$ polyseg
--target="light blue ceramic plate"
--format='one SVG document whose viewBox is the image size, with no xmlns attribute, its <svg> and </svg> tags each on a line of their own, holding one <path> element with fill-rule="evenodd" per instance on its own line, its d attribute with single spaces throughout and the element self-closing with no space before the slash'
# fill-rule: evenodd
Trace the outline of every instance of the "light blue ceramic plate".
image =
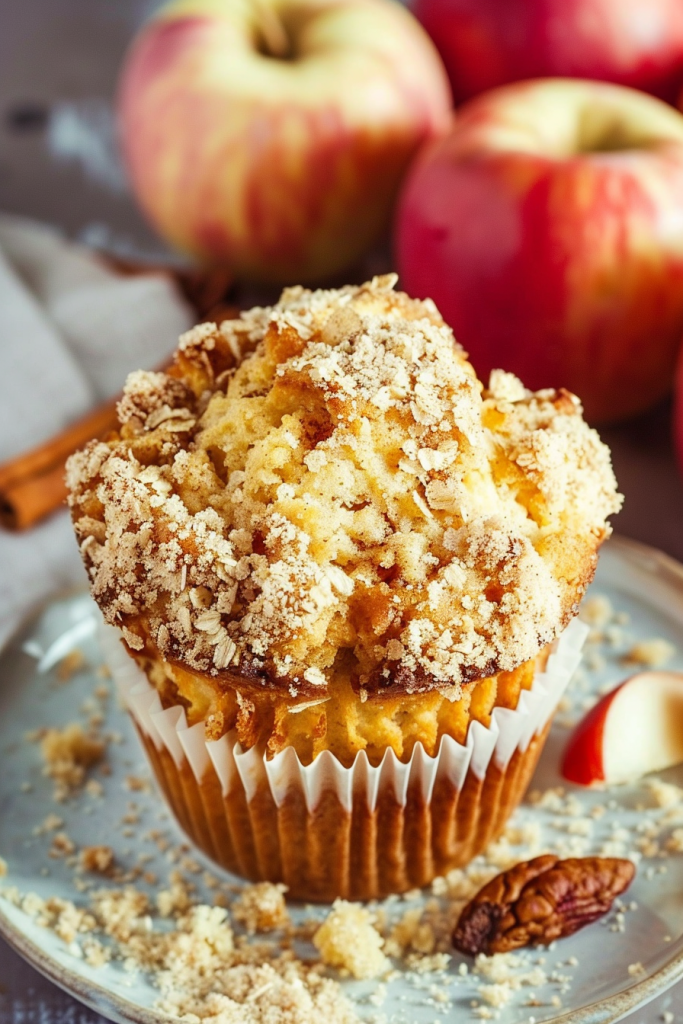
<svg viewBox="0 0 683 1024">
<path fill-rule="evenodd" d="M 112 844 L 121 863 L 133 864 L 141 850 L 153 857 L 148 866 L 163 879 L 171 866 L 154 843 L 145 837 L 151 829 L 164 830 L 175 843 L 183 840 L 155 792 L 130 792 L 125 785 L 126 776 L 149 774 L 134 731 L 112 695 L 106 703 L 106 729 L 120 734 L 120 741 L 109 745 L 110 776 L 100 776 L 104 797 L 84 794 L 56 808 L 52 798 L 53 782 L 44 776 L 38 746 L 26 740 L 26 733 L 46 725 L 60 725 L 88 715 L 87 701 L 102 680 L 96 672 L 101 660 L 96 638 L 97 612 L 90 598 L 81 592 L 52 601 L 0 655 L 0 855 L 8 862 L 9 874 L 3 883 L 25 891 L 83 901 L 73 886 L 73 872 L 64 862 L 47 857 L 51 836 L 33 834 L 48 814 L 57 812 L 64 820 L 64 829 L 78 845 Z M 549 979 L 546 984 L 520 987 L 496 1018 L 503 1024 L 524 1024 L 531 1019 L 576 1024 L 608 1024 L 654 997 L 683 976 L 683 854 L 643 859 L 628 899 L 638 906 L 624 914 L 624 931 L 614 914 L 550 949 L 525 953 L 531 966 L 541 964 Z M 579 716 L 593 694 L 629 674 L 622 661 L 626 648 L 641 638 L 664 637 L 683 651 L 683 567 L 652 550 L 618 538 L 605 545 L 592 592 L 605 594 L 631 622 L 612 632 L 611 641 L 596 648 L 570 692 L 571 706 L 564 709 L 553 729 L 532 786 L 540 790 L 560 784 L 556 766 L 568 733 L 565 721 Z M 111 1020 L 144 1022 L 160 1020 L 153 1008 L 157 994 L 148 977 L 128 974 L 117 961 L 97 969 L 84 964 L 61 940 L 0 897 L 0 932 L 13 947 L 51 980 Z M 380 1007 L 368 1001 L 378 989 L 376 983 L 342 983 L 364 1019 L 397 1024 L 432 1024 L 436 1021 L 474 1019 L 482 979 L 458 973 L 462 958 L 455 956 L 448 971 L 438 976 L 401 973 L 386 986 L 386 998 Z M 525 803 L 514 819 L 515 824 L 539 822 L 548 835 L 575 844 L 578 853 L 597 853 L 623 826 L 635 842 L 637 823 L 658 812 L 637 810 L 637 804 L 653 805 L 646 786 L 639 785 L 598 792 L 577 791 L 588 814 L 592 805 L 609 805 L 606 813 L 592 824 L 589 838 L 572 832 L 568 817 Z M 56 666 L 74 648 L 84 653 L 87 665 L 66 682 L 58 681 Z M 292 916 L 324 916 L 325 908 L 291 907 Z M 666 772 L 666 780 L 683 785 L 683 766 Z M 400 913 L 413 903 L 389 900 L 388 913 Z M 132 811 L 132 801 L 141 822 L 133 828 L 121 820 Z M 683 658 L 678 653 L 667 667 L 683 670 Z M 643 965 L 643 973 L 628 973 L 635 962 Z M 223 874 L 225 882 L 240 884 L 238 879 Z"/>
</svg>

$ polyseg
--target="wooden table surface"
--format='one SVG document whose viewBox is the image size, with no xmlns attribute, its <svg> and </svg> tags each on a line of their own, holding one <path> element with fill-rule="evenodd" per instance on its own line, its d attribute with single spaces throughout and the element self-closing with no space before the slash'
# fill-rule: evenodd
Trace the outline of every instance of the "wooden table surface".
<svg viewBox="0 0 683 1024">
<path fill-rule="evenodd" d="M 142 223 L 132 203 L 116 161 L 111 100 L 121 57 L 136 26 L 158 5 L 157 0 L 34 0 L 3 4 L 0 38 L 0 210 L 25 214 L 63 225 L 70 234 L 107 245 L 123 253 L 161 257 L 165 249 Z M 645 417 L 601 432 L 612 448 L 617 476 L 627 500 L 624 509 L 614 523 L 618 532 L 661 549 L 683 561 L 683 481 L 676 466 L 670 436 L 670 407 L 664 404 Z M 101 1019 L 38 975 L 0 940 L 0 1024 L 94 1024 Z M 629 1024 L 656 1024 L 667 1011 L 683 1023 L 683 983 L 628 1018 Z"/>
</svg>

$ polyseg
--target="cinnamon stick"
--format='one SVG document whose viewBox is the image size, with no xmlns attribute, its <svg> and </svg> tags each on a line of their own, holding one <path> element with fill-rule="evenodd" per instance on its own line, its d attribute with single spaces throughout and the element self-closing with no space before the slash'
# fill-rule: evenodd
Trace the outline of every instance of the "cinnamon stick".
<svg viewBox="0 0 683 1024">
<path fill-rule="evenodd" d="M 105 403 L 48 441 L 0 466 L 0 526 L 15 531 L 29 528 L 64 504 L 66 496 L 64 477 L 66 461 L 71 454 L 94 438 L 102 438 L 117 427 L 116 398 Z M 136 275 L 147 273 L 169 274 L 194 308 L 198 319 L 221 321 L 239 316 L 239 308 L 227 299 L 234 287 L 234 277 L 229 269 L 218 267 L 209 269 L 170 271 L 168 267 L 157 267 L 135 262 L 117 261 L 109 257 L 109 262 L 121 273 Z"/>
<path fill-rule="evenodd" d="M 64 481 L 65 463 L 71 454 L 90 440 L 104 435 L 117 427 L 116 406 L 117 398 L 107 402 L 71 425 L 44 444 L 0 466 L 0 525 L 11 530 L 22 530 L 34 525 L 64 502 L 66 491 Z"/>
<path fill-rule="evenodd" d="M 44 473 L 60 461 L 64 463 L 70 454 L 89 440 L 117 426 L 116 409 L 117 397 L 106 402 L 39 446 L 0 465 L 0 495 L 19 480 Z"/>
<path fill-rule="evenodd" d="M 19 479 L 0 492 L 0 524 L 7 529 L 17 531 L 29 528 L 54 511 L 65 502 L 67 494 L 64 462 L 60 462 L 51 468 L 40 474 Z"/>
</svg>

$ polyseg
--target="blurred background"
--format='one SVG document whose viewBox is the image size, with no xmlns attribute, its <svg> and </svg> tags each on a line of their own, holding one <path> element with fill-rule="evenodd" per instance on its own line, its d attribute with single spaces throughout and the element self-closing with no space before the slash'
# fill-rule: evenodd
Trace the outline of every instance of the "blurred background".
<svg viewBox="0 0 683 1024">
<path fill-rule="evenodd" d="M 143 220 L 128 189 L 115 138 L 114 95 L 124 53 L 139 26 L 160 4 L 154 0 L 42 0 L 28 5 L 11 0 L 3 5 L 0 39 L 0 101 L 2 105 L 0 155 L 0 206 L 3 211 L 22 214 L 62 226 L 71 237 L 155 258 L 170 252 Z"/>
<path fill-rule="evenodd" d="M 139 27 L 162 5 L 153 0 L 36 0 L 28 4 L 10 0 L 3 5 L 0 38 L 0 211 L 29 217 L 62 228 L 70 238 L 126 259 L 181 264 L 188 259 L 164 241 L 140 210 L 125 171 L 117 140 L 114 101 L 124 56 Z M 646 412 L 600 429 L 613 450 L 618 480 L 628 499 L 615 527 L 620 532 L 655 545 L 683 559 L 683 531 L 681 527 L 683 488 L 675 462 L 671 429 L 671 398 L 655 400 Z M 358 280 L 366 273 L 395 267 L 388 231 L 338 279 Z M 264 291 L 242 288 L 243 305 Z M 266 299 L 278 293 L 272 287 L 266 290 Z M 0 354 L 6 342 L 0 338 Z"/>
</svg>

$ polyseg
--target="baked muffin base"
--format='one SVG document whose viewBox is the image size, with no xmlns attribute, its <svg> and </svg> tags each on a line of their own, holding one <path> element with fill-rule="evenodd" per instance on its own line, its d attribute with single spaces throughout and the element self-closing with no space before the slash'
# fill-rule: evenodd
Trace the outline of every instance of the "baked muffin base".
<svg viewBox="0 0 683 1024">
<path fill-rule="evenodd" d="M 429 757 L 418 747 L 409 763 L 402 763 L 389 751 L 380 767 L 374 769 L 363 754 L 347 769 L 327 750 L 311 765 L 303 767 L 292 748 L 270 761 L 256 747 L 244 753 L 233 734 L 208 742 L 201 721 L 189 728 L 183 707 L 163 708 L 158 694 L 109 626 L 104 650 L 161 788 L 180 825 L 191 840 L 221 867 L 250 879 L 286 883 L 291 899 L 328 902 L 336 898 L 370 899 L 428 884 L 435 877 L 470 860 L 501 833 L 509 816 L 521 800 L 537 762 L 556 706 L 580 658 L 587 627 L 575 620 L 559 638 L 543 672 L 538 673 L 530 690 L 523 692 L 517 709 L 495 708 L 489 728 L 473 721 L 465 745 L 445 736 L 436 757 Z"/>
<path fill-rule="evenodd" d="M 517 709 L 496 708 L 489 728 L 473 721 L 464 744 L 445 736 L 436 757 L 430 758 L 419 748 L 409 763 L 400 763 L 389 751 L 381 768 L 373 768 L 364 754 L 348 769 L 326 751 L 311 765 L 303 767 L 292 749 L 269 762 L 257 749 L 244 753 L 232 734 L 207 742 L 203 722 L 188 727 L 183 708 L 163 708 L 160 696 L 121 644 L 118 632 L 107 626 L 102 643 L 122 695 L 169 806 L 189 839 L 222 867 L 253 881 L 285 882 L 293 899 L 328 902 L 340 897 L 356 900 L 376 898 L 427 885 L 439 874 L 468 862 L 501 834 L 510 815 L 521 800 L 546 739 L 555 708 L 579 660 L 587 628 L 574 621 L 557 641 L 544 669 L 521 696 Z"/>
<path fill-rule="evenodd" d="M 138 731 L 159 783 L 174 814 L 189 838 L 219 866 L 254 881 L 285 882 L 289 898 L 310 902 L 330 902 L 339 897 L 351 900 L 370 900 L 424 886 L 448 871 L 467 863 L 503 832 L 506 822 L 525 794 L 551 725 L 549 720 L 524 751 L 518 749 L 505 769 L 492 762 L 482 779 L 470 769 L 459 790 L 448 777 L 437 779 L 431 798 L 426 799 L 419 782 L 408 787 L 405 805 L 398 802 L 387 787 L 379 796 L 373 811 L 364 800 L 356 800 L 349 812 L 333 789 L 325 790 L 315 810 L 308 810 L 302 791 L 291 789 L 278 807 L 267 783 L 260 784 L 249 802 L 242 785 L 234 785 L 225 795 L 213 764 L 198 781 L 186 757 L 178 766 L 167 748 L 159 749 L 139 726 Z"/>
</svg>

